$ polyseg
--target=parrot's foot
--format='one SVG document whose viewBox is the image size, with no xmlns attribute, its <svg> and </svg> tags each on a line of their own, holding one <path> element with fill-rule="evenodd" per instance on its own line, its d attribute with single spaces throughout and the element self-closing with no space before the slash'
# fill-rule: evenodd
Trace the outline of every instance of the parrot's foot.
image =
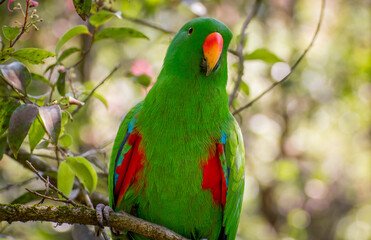
<svg viewBox="0 0 371 240">
<path fill-rule="evenodd" d="M 106 220 L 108 224 L 109 222 L 109 216 L 112 211 L 113 213 L 113 209 L 109 206 L 105 205 L 101 203 L 99 203 L 96 207 L 96 213 L 98 222 L 101 227 L 104 227 L 103 221 Z"/>
<path fill-rule="evenodd" d="M 95 228 L 95 234 L 98 238 L 102 233 L 103 238 L 105 239 L 109 239 L 108 235 L 107 234 L 104 229 L 104 225 L 103 221 L 106 220 L 108 224 L 109 222 L 109 216 L 111 212 L 113 212 L 112 208 L 109 207 L 109 206 L 99 203 L 96 207 L 96 213 L 99 226 Z"/>
<path fill-rule="evenodd" d="M 112 208 L 110 206 L 99 203 L 96 207 L 96 213 L 98 222 L 100 226 L 100 228 L 104 228 L 104 220 L 106 220 L 108 224 L 109 222 L 109 217 L 111 212 L 114 212 Z M 115 235 L 119 235 L 123 233 L 121 231 L 111 227 L 112 234 Z M 97 236 L 99 236 L 99 234 L 101 233 L 97 232 Z"/>
</svg>

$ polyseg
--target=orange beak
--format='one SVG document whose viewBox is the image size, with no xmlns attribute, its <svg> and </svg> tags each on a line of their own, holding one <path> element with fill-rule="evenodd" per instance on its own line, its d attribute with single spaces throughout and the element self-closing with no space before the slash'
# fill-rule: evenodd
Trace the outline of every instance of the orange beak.
<svg viewBox="0 0 371 240">
<path fill-rule="evenodd" d="M 206 76 L 208 76 L 214 68 L 216 65 L 221 55 L 223 47 L 223 39 L 220 33 L 216 32 L 209 34 L 206 38 L 203 44 L 203 50 L 207 65 L 207 71 Z"/>
</svg>

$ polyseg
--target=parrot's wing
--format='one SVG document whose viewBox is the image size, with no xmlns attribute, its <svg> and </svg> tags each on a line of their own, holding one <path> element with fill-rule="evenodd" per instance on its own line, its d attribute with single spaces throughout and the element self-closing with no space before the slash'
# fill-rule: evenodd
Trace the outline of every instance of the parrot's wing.
<svg viewBox="0 0 371 240">
<path fill-rule="evenodd" d="M 234 240 L 236 236 L 239 221 L 243 198 L 244 186 L 244 180 L 245 176 L 244 171 L 245 160 L 245 156 L 243 140 L 241 130 L 236 121 L 232 116 L 233 120 L 232 127 L 227 131 L 221 141 L 225 144 L 225 153 L 223 157 L 225 157 L 227 168 L 225 172 L 227 172 L 227 187 L 226 202 L 224 207 L 223 218 L 223 222 L 224 232 L 228 240 Z M 225 168 L 222 163 L 223 169 Z"/>
<path fill-rule="evenodd" d="M 141 168 L 143 155 L 139 149 L 141 138 L 140 134 L 136 131 L 135 126 L 137 120 L 136 117 L 142 105 L 142 101 L 132 108 L 125 117 L 119 128 L 118 132 L 116 136 L 112 151 L 109 169 L 109 192 L 110 196 L 109 199 L 111 208 L 118 210 L 131 210 L 129 209 L 124 209 L 121 205 L 124 197 L 131 185 L 137 181 L 137 173 Z"/>
</svg>

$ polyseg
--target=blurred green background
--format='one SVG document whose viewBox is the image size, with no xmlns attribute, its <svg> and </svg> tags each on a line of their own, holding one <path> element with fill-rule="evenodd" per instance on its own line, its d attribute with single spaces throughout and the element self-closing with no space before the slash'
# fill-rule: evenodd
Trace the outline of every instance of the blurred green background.
<svg viewBox="0 0 371 240">
<path fill-rule="evenodd" d="M 326 239 L 371 240 L 371 2 L 367 0 L 327 0 L 321 31 L 313 47 L 292 75 L 288 81 L 277 87 L 251 107 L 236 116 L 244 136 L 246 152 L 246 179 L 244 200 L 239 229 L 238 239 L 289 240 Z M 121 121 L 130 108 L 145 97 L 144 87 L 127 75 L 135 61 L 142 60 L 149 64 L 154 80 L 160 71 L 165 53 L 173 35 L 128 20 L 115 18 L 103 26 L 132 27 L 146 34 L 150 39 L 106 40 L 95 43 L 84 63 L 75 68 L 74 87 L 80 91 L 91 89 L 119 63 L 123 65 L 97 92 L 106 98 L 108 108 L 97 98 L 92 99 L 75 117 L 74 122 L 67 124 L 67 132 L 73 136 L 72 152 L 84 152 L 90 149 L 99 149 L 93 157 L 107 166 L 113 139 Z M 247 40 L 244 53 L 249 53 L 259 48 L 267 48 L 291 66 L 309 43 L 315 31 L 321 7 L 321 0 L 265 0 L 262 4 L 258 13 L 247 28 Z M 124 1 L 112 1 L 112 8 L 126 16 L 144 20 L 175 32 L 187 21 L 198 16 L 207 16 L 217 18 L 226 24 L 234 34 L 230 49 L 236 49 L 242 24 L 255 2 L 248 0 L 210 0 L 206 1 L 188 0 L 158 0 Z M 85 24 L 74 11 L 72 1 L 40 1 L 36 12 L 44 21 L 38 24 L 39 32 L 32 29 L 17 43 L 16 48 L 27 47 L 37 47 L 53 52 L 58 39 L 73 26 Z M 245 72 L 243 80 L 249 88 L 239 92 L 233 108 L 244 105 L 272 84 L 276 75 L 285 74 L 285 65 L 255 60 L 245 62 Z M 48 223 L 4 223 L 0 224 L 0 239 L 72 239 L 71 226 Z M 7 185 L 21 182 L 33 177 L 33 173 L 5 155 L 0 162 L 0 203 L 9 203 L 25 192 L 24 187 L 35 189 L 44 187 L 40 181 L 33 180 L 24 185 L 4 189 Z M 6 3 L 0 4 L 0 25 L 16 26 L 15 21 L 23 21 L 19 11 L 9 12 Z M 237 57 L 230 53 L 228 92 L 232 91 L 237 75 Z M 107 195 L 106 178 L 104 169 L 98 169 L 102 174 L 97 192 Z M 26 65 L 34 72 L 42 74 L 46 66 L 55 62 L 50 57 L 45 65 Z M 87 40 L 83 37 L 76 37 L 65 45 L 87 47 Z M 45 86 L 35 83 L 30 93 L 37 95 L 49 90 Z M 71 66 L 79 57 L 73 55 L 64 61 L 65 66 Z M 18 2 L 24 5 L 24 0 L 17 0 L 13 5 Z M 46 158 L 52 164 L 56 163 Z"/>
</svg>

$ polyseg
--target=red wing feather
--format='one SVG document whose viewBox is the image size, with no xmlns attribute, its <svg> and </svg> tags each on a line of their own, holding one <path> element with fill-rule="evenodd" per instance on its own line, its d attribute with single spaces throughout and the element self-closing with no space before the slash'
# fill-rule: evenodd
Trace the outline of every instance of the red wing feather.
<svg viewBox="0 0 371 240">
<path fill-rule="evenodd" d="M 140 134 L 136 131 L 132 132 L 128 139 L 128 144 L 132 147 L 124 154 L 124 158 L 121 165 L 117 166 L 116 170 L 115 170 L 118 175 L 118 179 L 116 184 L 114 188 L 114 194 L 116 198 L 116 206 L 119 206 L 124 196 L 131 184 L 137 183 L 137 175 L 139 171 L 144 167 L 142 162 L 144 157 L 144 153 L 142 149 L 140 149 L 140 145 L 142 138 Z"/>
</svg>

